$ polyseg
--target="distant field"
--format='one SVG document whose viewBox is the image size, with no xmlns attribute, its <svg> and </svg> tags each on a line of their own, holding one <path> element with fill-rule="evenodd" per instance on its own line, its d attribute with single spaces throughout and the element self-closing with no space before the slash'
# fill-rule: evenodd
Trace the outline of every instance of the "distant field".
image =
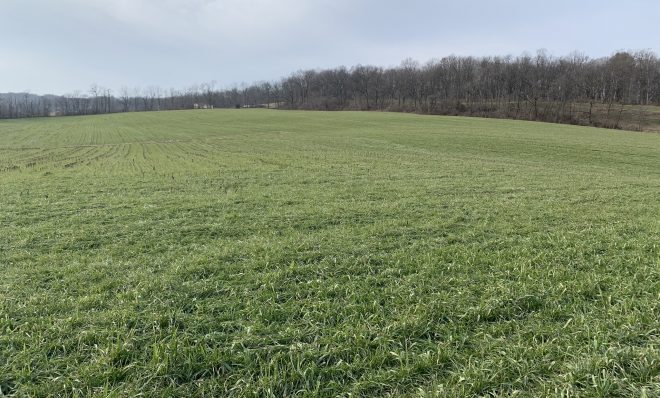
<svg viewBox="0 0 660 398">
<path fill-rule="evenodd" d="M 573 397 L 660 397 L 660 135 L 518 121 L 366 112 L 298 112 L 263 110 L 210 110 L 0 121 L 0 396 L 143 396 L 363 397 L 556 396 Z"/>
</svg>

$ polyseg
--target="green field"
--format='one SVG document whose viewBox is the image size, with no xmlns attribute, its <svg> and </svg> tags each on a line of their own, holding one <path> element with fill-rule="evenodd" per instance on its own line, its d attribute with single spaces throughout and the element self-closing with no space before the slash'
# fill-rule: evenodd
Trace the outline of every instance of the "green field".
<svg viewBox="0 0 660 398">
<path fill-rule="evenodd" d="M 322 113 L 263 110 L 221 110 L 142 113 L 0 122 L 0 396 L 96 396 L 405 397 L 515 396 L 520 397 L 660 397 L 660 135 L 517 121 L 359 112 Z"/>
</svg>

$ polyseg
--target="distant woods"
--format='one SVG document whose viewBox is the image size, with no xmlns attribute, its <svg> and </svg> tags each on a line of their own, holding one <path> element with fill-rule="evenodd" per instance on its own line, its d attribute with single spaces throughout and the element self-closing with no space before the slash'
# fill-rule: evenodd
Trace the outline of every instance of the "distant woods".
<svg viewBox="0 0 660 398">
<path fill-rule="evenodd" d="M 206 108 L 264 107 L 317 110 L 375 110 L 509 118 L 589 125 L 616 128 L 644 129 L 653 110 L 643 105 L 660 105 L 660 60 L 652 51 L 620 52 L 606 58 L 593 59 L 577 53 L 562 57 L 553 57 L 540 50 L 536 55 L 497 57 L 471 57 L 451 56 L 421 64 L 409 59 L 392 68 L 359 65 L 355 67 L 299 71 L 276 82 L 264 82 L 227 89 L 218 89 L 212 84 L 202 84 L 183 90 L 166 90 L 156 87 L 141 89 L 122 88 L 119 93 L 94 85 L 86 93 L 78 92 L 62 96 L 38 96 L 27 94 L 0 94 L 0 118 L 101 114 L 106 113 Z"/>
</svg>

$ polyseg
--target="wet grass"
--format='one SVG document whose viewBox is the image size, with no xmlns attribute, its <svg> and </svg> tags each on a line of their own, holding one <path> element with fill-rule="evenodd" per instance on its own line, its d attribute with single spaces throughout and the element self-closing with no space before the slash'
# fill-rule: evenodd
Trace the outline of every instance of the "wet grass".
<svg viewBox="0 0 660 398">
<path fill-rule="evenodd" d="M 333 113 L 238 110 L 149 113 L 0 122 L 0 391 L 8 396 L 356 396 L 514 396 L 649 397 L 660 396 L 660 141 L 659 135 L 515 121 L 373 113 Z"/>
</svg>

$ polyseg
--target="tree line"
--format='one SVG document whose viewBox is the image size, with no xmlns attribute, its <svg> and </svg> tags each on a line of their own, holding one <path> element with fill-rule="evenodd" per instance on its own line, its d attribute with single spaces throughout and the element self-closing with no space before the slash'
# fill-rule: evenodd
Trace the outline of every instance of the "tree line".
<svg viewBox="0 0 660 398">
<path fill-rule="evenodd" d="M 217 89 L 214 83 L 205 83 L 182 90 L 164 90 L 155 86 L 131 89 L 124 87 L 117 93 L 93 84 L 88 91 L 59 96 L 38 96 L 27 94 L 0 94 L 0 118 L 12 118 L 204 108 L 265 107 L 317 110 L 372 110 L 414 112 L 428 114 L 461 115 L 509 118 L 589 125 L 617 128 L 622 127 L 642 129 L 649 114 L 644 108 L 630 105 L 660 105 L 660 61 L 654 51 L 619 51 L 608 58 L 591 58 L 578 52 L 557 58 L 539 50 L 535 55 L 489 57 L 449 56 L 422 64 L 412 59 L 404 60 L 399 66 L 386 68 L 367 65 L 298 71 L 276 82 L 262 82 L 225 89 Z"/>
</svg>

